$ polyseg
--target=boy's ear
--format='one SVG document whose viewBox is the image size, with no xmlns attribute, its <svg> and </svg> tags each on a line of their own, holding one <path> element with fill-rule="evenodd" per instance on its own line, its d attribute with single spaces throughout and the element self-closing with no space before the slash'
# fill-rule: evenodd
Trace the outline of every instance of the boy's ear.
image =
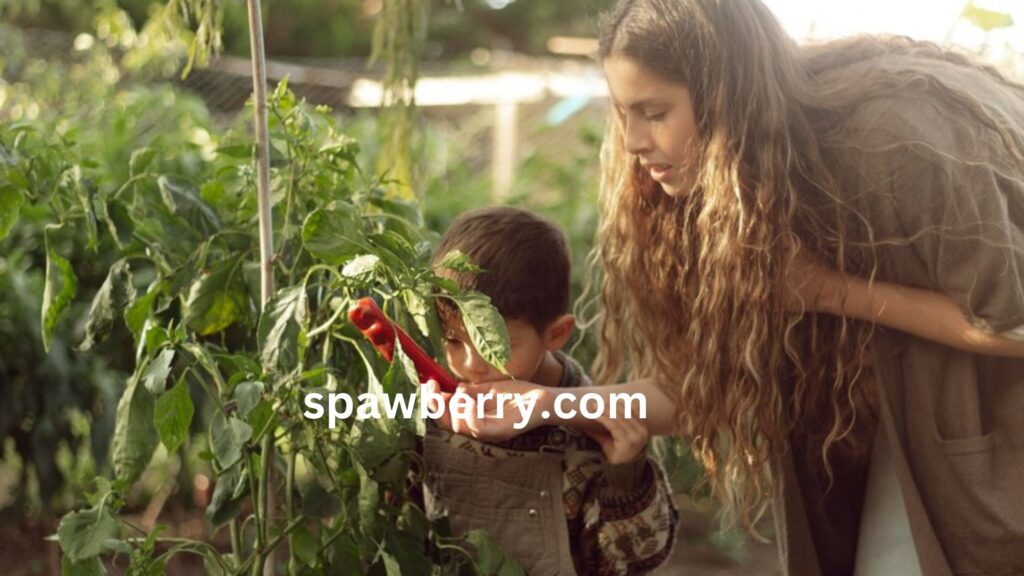
<svg viewBox="0 0 1024 576">
<path fill-rule="evenodd" d="M 544 335 L 544 339 L 546 347 L 549 351 L 557 351 L 564 347 L 572 335 L 575 325 L 575 317 L 570 314 L 563 314 L 550 323 L 546 329 Z"/>
</svg>

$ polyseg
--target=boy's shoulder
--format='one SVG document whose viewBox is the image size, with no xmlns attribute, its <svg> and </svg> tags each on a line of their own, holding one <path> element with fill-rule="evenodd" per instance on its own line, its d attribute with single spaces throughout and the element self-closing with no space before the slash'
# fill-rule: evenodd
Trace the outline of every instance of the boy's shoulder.
<svg viewBox="0 0 1024 576">
<path fill-rule="evenodd" d="M 592 383 L 581 364 L 576 359 L 561 351 L 556 351 L 552 353 L 556 359 L 563 367 L 563 372 L 562 377 L 558 384 L 558 388 L 585 387 L 592 386 Z"/>
</svg>

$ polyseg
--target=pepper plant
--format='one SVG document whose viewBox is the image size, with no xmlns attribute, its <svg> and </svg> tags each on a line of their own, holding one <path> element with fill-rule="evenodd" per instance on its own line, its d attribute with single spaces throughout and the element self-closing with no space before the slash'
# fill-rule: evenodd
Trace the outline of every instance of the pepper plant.
<svg viewBox="0 0 1024 576">
<path fill-rule="evenodd" d="M 65 574 L 102 574 L 105 558 L 135 574 L 161 574 L 174 554 L 199 554 L 210 574 L 260 574 L 275 549 L 287 542 L 289 572 L 421 574 L 467 570 L 484 574 L 521 572 L 480 530 L 453 537 L 442 523 L 429 522 L 415 499 L 416 439 L 425 424 L 418 419 L 348 419 L 335 429 L 303 417 L 302 398 L 309 391 L 367 393 L 379 398 L 416 392 L 417 375 L 400 350 L 393 364 L 385 363 L 344 319 L 349 304 L 369 293 L 428 349 L 437 349 L 438 324 L 431 301 L 441 292 L 458 301 L 480 352 L 498 366 L 507 359 L 508 346 L 502 319 L 481 294 L 463 293 L 428 267 L 434 234 L 425 230 L 419 205 L 386 193 L 387 180 L 360 170 L 358 143 L 343 134 L 329 110 L 299 103 L 283 81 L 270 97 L 270 179 L 274 293 L 264 307 L 260 293 L 256 149 L 247 133 L 211 135 L 216 150 L 202 170 L 178 171 L 167 147 L 136 148 L 121 173 L 91 158 L 72 139 L 27 122 L 0 126 L 0 240 L 26 215 L 50 219 L 43 232 L 45 276 L 39 334 L 47 348 L 55 337 L 80 334 L 70 316 L 78 297 L 78 263 L 67 248 L 81 246 L 110 267 L 82 322 L 79 350 L 83 355 L 109 341 L 130 343 L 134 366 L 118 404 L 111 450 L 114 478 L 99 478 L 85 508 L 65 515 L 57 531 Z M 215 473 L 215 487 L 206 514 L 214 534 L 223 529 L 229 536 L 230 546 L 163 536 L 163 526 L 148 530 L 125 519 L 126 497 L 160 445 L 173 455 L 196 433 L 208 443 L 202 455 Z M 202 423 L 196 414 L 206 406 L 212 416 Z M 281 482 L 268 481 L 273 470 Z"/>
<path fill-rule="evenodd" d="M 344 318 L 349 305 L 370 294 L 428 349 L 437 349 L 438 325 L 432 301 L 441 292 L 459 301 L 482 353 L 501 366 L 509 352 L 501 318 L 480 294 L 462 293 L 428 266 L 434 234 L 425 230 L 417 204 L 387 195 L 381 178 L 363 173 L 358 162 L 359 144 L 342 133 L 329 110 L 298 103 L 283 81 L 270 97 L 275 293 L 259 312 L 258 239 L 252 143 L 245 134 L 229 133 L 218 141 L 215 156 L 200 180 L 159 171 L 161 149 L 143 147 L 131 155 L 128 178 L 117 185 L 90 181 L 90 165 L 70 144 L 24 124 L 0 129 L 4 223 L 16 221 L 20 212 L 45 207 L 53 222 L 45 228 L 46 276 L 41 322 L 43 341 L 68 328 L 62 319 L 77 296 L 75 269 L 60 252 L 68 237 L 86 237 L 96 251 L 112 251 L 116 256 L 89 307 L 81 347 L 89 348 L 118 333 L 130 334 L 135 364 L 117 408 L 112 450 L 115 478 L 99 480 L 86 508 L 66 514 L 57 530 L 66 573 L 101 573 L 105 554 L 135 574 L 160 574 L 170 557 L 181 552 L 201 555 L 210 574 L 258 573 L 271 550 L 290 539 L 288 562 L 292 572 L 427 574 L 464 568 L 483 573 L 516 573 L 517 567 L 480 531 L 457 538 L 426 518 L 415 498 L 416 436 L 423 433 L 423 420 L 350 418 L 334 429 L 303 416 L 303 395 L 313 391 L 383 396 L 417 392 L 417 374 L 401 351 L 389 366 Z M 160 526 L 148 532 L 121 517 L 126 493 L 140 477 L 160 443 L 173 455 L 193 432 L 200 398 L 212 406 L 203 455 L 216 474 L 215 488 L 206 513 L 214 532 L 223 529 L 231 536 L 229 551 L 205 542 L 162 537 Z M 278 521 L 270 523 L 256 496 L 271 467 L 279 471 Z"/>
</svg>

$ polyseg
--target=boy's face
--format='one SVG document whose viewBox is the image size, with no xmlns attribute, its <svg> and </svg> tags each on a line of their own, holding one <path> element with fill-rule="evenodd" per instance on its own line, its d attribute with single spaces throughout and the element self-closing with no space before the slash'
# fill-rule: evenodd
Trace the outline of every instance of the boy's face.
<svg viewBox="0 0 1024 576">
<path fill-rule="evenodd" d="M 444 321 L 444 348 L 447 362 L 457 379 L 474 384 L 491 381 L 505 380 L 509 377 L 481 357 L 472 343 L 460 318 Z M 517 380 L 532 381 L 543 361 L 547 352 L 561 347 L 561 343 L 557 343 L 538 332 L 534 326 L 524 321 L 506 319 L 511 351 L 510 359 L 504 369 Z"/>
</svg>

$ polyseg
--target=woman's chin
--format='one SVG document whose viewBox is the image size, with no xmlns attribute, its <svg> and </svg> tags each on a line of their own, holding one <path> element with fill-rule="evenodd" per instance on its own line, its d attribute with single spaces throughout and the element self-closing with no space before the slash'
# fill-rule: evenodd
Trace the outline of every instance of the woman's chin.
<svg viewBox="0 0 1024 576">
<path fill-rule="evenodd" d="M 694 187 L 693 179 L 683 178 L 677 179 L 665 182 L 658 182 L 659 186 L 666 195 L 672 198 L 677 199 L 682 198 L 690 194 Z"/>
<path fill-rule="evenodd" d="M 672 184 L 664 183 L 660 183 L 660 187 L 665 194 L 673 198 L 678 198 L 682 196 L 684 192 L 681 188 Z"/>
</svg>

